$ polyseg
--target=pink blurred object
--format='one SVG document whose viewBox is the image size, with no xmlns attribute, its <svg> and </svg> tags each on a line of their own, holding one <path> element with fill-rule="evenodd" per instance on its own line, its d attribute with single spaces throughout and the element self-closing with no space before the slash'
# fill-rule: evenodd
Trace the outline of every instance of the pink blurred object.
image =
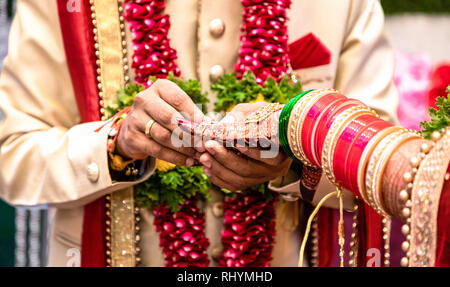
<svg viewBox="0 0 450 287">
<path fill-rule="evenodd" d="M 398 116 L 401 124 L 404 128 L 419 130 L 420 128 L 420 122 L 428 119 L 428 97 L 427 93 L 432 71 L 432 62 L 430 57 L 426 53 L 406 54 L 397 51 L 395 55 L 396 63 L 394 78 L 399 94 L 399 101 Z"/>
</svg>

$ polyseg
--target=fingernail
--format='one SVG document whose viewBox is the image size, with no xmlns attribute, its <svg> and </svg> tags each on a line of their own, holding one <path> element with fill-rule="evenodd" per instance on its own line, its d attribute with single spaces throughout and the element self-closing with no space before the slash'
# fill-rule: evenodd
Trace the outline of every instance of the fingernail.
<svg viewBox="0 0 450 287">
<path fill-rule="evenodd" d="M 177 123 L 181 125 L 182 124 L 187 124 L 190 122 L 185 119 L 181 118 L 176 118 L 176 121 L 179 122 Z"/>
<path fill-rule="evenodd" d="M 201 159 L 200 161 L 205 167 L 210 168 L 211 168 L 212 164 L 209 160 L 203 160 Z"/>
<path fill-rule="evenodd" d="M 210 177 L 211 175 L 211 170 L 206 168 L 204 168 L 203 172 L 208 176 Z"/>
<path fill-rule="evenodd" d="M 194 165 L 195 161 L 195 160 L 191 158 L 187 158 L 186 162 L 186 166 L 190 167 Z"/>
<path fill-rule="evenodd" d="M 248 151 L 248 147 L 244 146 L 245 147 L 236 147 L 239 151 L 244 153 Z"/>
<path fill-rule="evenodd" d="M 211 155 L 215 155 L 216 151 L 215 149 L 216 145 L 215 147 L 215 142 L 211 141 L 210 141 L 206 143 L 205 146 L 207 150 Z"/>
</svg>

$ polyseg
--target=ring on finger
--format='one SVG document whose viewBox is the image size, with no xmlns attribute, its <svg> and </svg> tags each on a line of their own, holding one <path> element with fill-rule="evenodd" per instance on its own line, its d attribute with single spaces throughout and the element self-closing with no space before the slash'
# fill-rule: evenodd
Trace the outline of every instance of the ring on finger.
<svg viewBox="0 0 450 287">
<path fill-rule="evenodd" d="M 145 130 L 145 135 L 150 138 L 151 138 L 151 129 L 153 125 L 156 122 L 152 119 L 151 119 L 146 123 Z"/>
</svg>

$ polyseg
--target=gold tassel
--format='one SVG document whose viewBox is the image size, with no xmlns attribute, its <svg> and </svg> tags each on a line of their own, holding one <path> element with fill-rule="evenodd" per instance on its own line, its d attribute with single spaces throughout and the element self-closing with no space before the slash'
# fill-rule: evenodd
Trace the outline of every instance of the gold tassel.
<svg viewBox="0 0 450 287">
<path fill-rule="evenodd" d="M 344 246 L 345 242 L 344 233 L 343 205 L 343 195 L 342 188 L 338 187 L 335 192 L 330 193 L 322 198 L 313 211 L 308 220 L 307 225 L 301 246 L 299 256 L 298 267 L 303 267 L 304 254 L 306 245 L 309 235 L 311 229 L 311 225 L 314 218 L 317 214 L 319 210 L 326 201 L 333 196 L 337 196 L 339 199 L 339 203 L 340 217 L 338 225 L 338 231 L 340 250 L 340 266 L 343 267 L 344 265 Z"/>
</svg>

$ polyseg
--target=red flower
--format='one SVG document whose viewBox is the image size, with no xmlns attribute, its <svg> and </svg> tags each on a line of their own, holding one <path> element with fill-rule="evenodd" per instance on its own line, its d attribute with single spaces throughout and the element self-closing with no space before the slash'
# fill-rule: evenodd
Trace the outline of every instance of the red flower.
<svg viewBox="0 0 450 287">
<path fill-rule="evenodd" d="M 244 9 L 241 39 L 241 47 L 239 55 L 239 62 L 235 66 L 236 73 L 241 76 L 248 71 L 252 71 L 255 75 L 258 83 L 263 84 L 269 76 L 279 80 L 286 72 L 289 65 L 287 28 L 286 24 L 287 18 L 286 10 L 292 5 L 290 0 L 267 1 L 249 0 L 241 0 Z"/>
<path fill-rule="evenodd" d="M 168 208 L 163 205 L 153 210 L 155 215 L 154 224 L 160 235 L 160 246 L 162 247 L 167 267 L 172 267 L 181 266 L 185 267 L 189 266 L 200 267 L 209 265 L 209 259 L 206 251 L 209 245 L 209 242 L 204 233 L 205 223 L 205 216 L 196 205 L 197 200 L 193 199 L 189 199 L 183 204 L 178 212 L 172 213 Z"/>
<path fill-rule="evenodd" d="M 175 76 L 180 76 L 180 71 L 175 61 L 177 57 L 176 51 L 170 47 L 168 33 L 170 26 L 169 15 L 161 15 L 165 7 L 165 0 L 150 0 L 146 1 L 130 0 L 124 4 L 124 11 L 123 15 L 129 25 L 133 37 L 132 44 L 133 42 L 134 53 L 131 66 L 135 69 L 135 74 L 136 82 L 150 87 L 149 76 L 155 76 L 158 78 L 166 78 L 169 72 L 173 72 Z"/>
<path fill-rule="evenodd" d="M 274 201 L 266 202 L 264 197 L 259 194 L 246 195 L 242 194 L 237 194 L 235 198 L 227 198 L 224 204 L 225 213 L 224 222 L 225 228 L 222 234 L 222 241 L 224 248 L 220 261 L 220 266 L 233 267 L 257 267 L 268 266 L 272 258 L 271 256 L 273 247 L 275 231 L 275 219 Z"/>
<path fill-rule="evenodd" d="M 443 64 L 437 67 L 436 67 L 432 74 L 431 79 L 430 87 L 428 93 L 428 99 L 429 107 L 437 108 L 435 104 L 438 97 L 446 97 L 447 95 L 446 89 L 450 84 L 450 64 Z"/>
</svg>

